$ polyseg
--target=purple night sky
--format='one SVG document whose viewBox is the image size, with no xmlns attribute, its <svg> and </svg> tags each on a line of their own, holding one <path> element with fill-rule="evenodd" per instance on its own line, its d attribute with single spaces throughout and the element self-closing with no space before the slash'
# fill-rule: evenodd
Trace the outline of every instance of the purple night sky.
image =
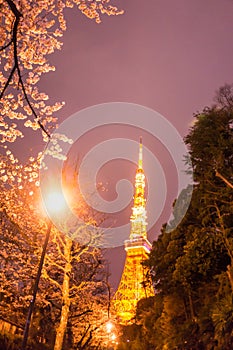
<svg viewBox="0 0 233 350">
<path fill-rule="evenodd" d="M 117 1 L 118 6 L 125 9 L 125 15 L 116 17 L 104 18 L 101 24 L 97 25 L 74 10 L 67 10 L 68 29 L 64 37 L 64 44 L 63 49 L 52 56 L 52 61 L 57 67 L 56 73 L 52 73 L 46 76 L 45 88 L 55 100 L 66 100 L 66 107 L 60 112 L 64 118 L 81 109 L 96 104 L 113 101 L 132 102 L 150 107 L 158 111 L 173 123 L 181 134 L 186 134 L 193 113 L 211 103 L 215 91 L 224 84 L 232 82 L 232 76 L 233 48 L 232 44 L 233 22 L 233 0 L 197 0 L 193 1 L 181 0 L 172 1 L 160 0 L 143 2 L 136 0 L 132 1 Z"/>
<path fill-rule="evenodd" d="M 98 25 L 75 10 L 66 10 L 67 30 L 63 38 L 64 45 L 62 49 L 49 57 L 50 62 L 56 66 L 56 72 L 47 74 L 40 82 L 42 90 L 48 93 L 52 101 L 65 101 L 66 105 L 58 114 L 59 122 L 67 118 L 72 114 L 86 107 L 107 102 L 131 102 L 151 108 L 159 112 L 175 126 L 183 138 L 187 134 L 194 113 L 200 111 L 206 106 L 211 104 L 216 90 L 224 84 L 233 82 L 232 66 L 233 58 L 233 46 L 232 42 L 233 24 L 233 1 L 229 0 L 177 0 L 125 1 L 119 0 L 114 3 L 125 10 L 125 14 L 121 16 L 102 18 L 102 23 Z M 123 248 L 116 248 L 111 251 L 111 264 L 112 282 L 115 287 L 124 261 Z M 35 145 L 35 140 L 30 142 L 30 135 L 23 140 L 19 141 L 21 149 L 25 150 L 29 143 L 34 147 L 39 148 L 40 141 Z M 128 137 L 135 140 L 139 139 L 140 132 L 135 134 L 129 130 Z M 157 231 L 168 217 L 164 215 L 156 225 Z M 145 142 L 149 148 L 150 140 L 148 136 Z M 124 131 L 120 129 L 120 135 L 124 138 Z M 96 140 L 100 140 L 97 132 Z M 104 135 L 105 140 L 110 135 Z M 92 143 L 95 138 L 93 134 Z M 103 129 L 103 133 L 108 131 Z"/>
</svg>

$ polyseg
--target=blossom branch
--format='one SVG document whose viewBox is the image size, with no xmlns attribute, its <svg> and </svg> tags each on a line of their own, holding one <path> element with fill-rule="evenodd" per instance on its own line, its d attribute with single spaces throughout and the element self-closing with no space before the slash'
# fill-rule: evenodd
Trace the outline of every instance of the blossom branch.
<svg viewBox="0 0 233 350">
<path fill-rule="evenodd" d="M 14 63 L 8 78 L 5 84 L 1 93 L 0 94 L 0 100 L 3 98 L 4 94 L 10 83 L 14 75 L 15 71 L 17 71 L 18 78 L 26 101 L 35 119 L 39 126 L 46 135 L 50 138 L 50 135 L 43 125 L 39 119 L 37 114 L 32 105 L 28 97 L 22 77 L 19 65 L 17 47 L 17 36 L 19 23 L 22 16 L 22 13 L 18 10 L 16 6 L 12 0 L 6 0 L 11 10 L 15 17 L 12 33 L 12 37 L 9 43 L 2 47 L 1 50 L 2 51 L 13 44 L 13 49 Z"/>
</svg>

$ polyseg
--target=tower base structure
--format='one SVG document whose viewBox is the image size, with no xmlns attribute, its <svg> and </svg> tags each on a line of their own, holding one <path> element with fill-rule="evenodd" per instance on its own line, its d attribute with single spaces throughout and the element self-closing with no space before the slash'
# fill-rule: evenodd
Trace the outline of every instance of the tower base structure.
<svg viewBox="0 0 233 350">
<path fill-rule="evenodd" d="M 125 241 L 125 249 L 127 253 L 126 260 L 120 283 L 117 291 L 114 296 L 113 301 L 114 310 L 116 313 L 119 323 L 125 325 L 133 323 L 133 320 L 135 316 L 137 303 L 140 299 L 146 298 L 154 295 L 154 291 L 151 283 L 148 283 L 148 269 L 141 263 L 148 258 L 148 253 L 150 252 L 151 246 L 150 242 L 145 238 L 136 238 L 138 239 L 129 240 Z"/>
</svg>

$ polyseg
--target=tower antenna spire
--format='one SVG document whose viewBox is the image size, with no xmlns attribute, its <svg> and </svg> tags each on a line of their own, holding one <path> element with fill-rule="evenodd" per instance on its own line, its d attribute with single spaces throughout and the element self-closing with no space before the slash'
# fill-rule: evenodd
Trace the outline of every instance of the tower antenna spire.
<svg viewBox="0 0 233 350">
<path fill-rule="evenodd" d="M 139 152 L 139 153 L 138 168 L 142 169 L 142 163 L 143 155 L 142 151 L 143 153 L 142 142 L 142 136 L 140 136 Z"/>
</svg>

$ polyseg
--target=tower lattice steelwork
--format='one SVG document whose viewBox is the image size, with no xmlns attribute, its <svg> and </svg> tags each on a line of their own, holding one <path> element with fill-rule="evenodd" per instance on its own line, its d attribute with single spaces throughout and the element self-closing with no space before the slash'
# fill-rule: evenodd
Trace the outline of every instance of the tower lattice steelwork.
<svg viewBox="0 0 233 350">
<path fill-rule="evenodd" d="M 135 314 L 137 303 L 140 299 L 154 295 L 153 288 L 151 284 L 146 283 L 146 275 L 148 274 L 148 270 L 140 264 L 147 258 L 151 249 L 151 245 L 147 238 L 147 233 L 146 228 L 147 224 L 145 192 L 145 178 L 142 161 L 142 140 L 140 137 L 139 155 L 138 166 L 135 178 L 135 182 L 134 205 L 132 209 L 132 214 L 130 218 L 131 224 L 131 229 L 129 239 L 125 241 L 125 249 L 127 254 L 124 268 L 119 286 L 113 298 L 113 305 L 116 313 L 119 319 L 119 322 L 123 324 L 130 324 Z"/>
</svg>

